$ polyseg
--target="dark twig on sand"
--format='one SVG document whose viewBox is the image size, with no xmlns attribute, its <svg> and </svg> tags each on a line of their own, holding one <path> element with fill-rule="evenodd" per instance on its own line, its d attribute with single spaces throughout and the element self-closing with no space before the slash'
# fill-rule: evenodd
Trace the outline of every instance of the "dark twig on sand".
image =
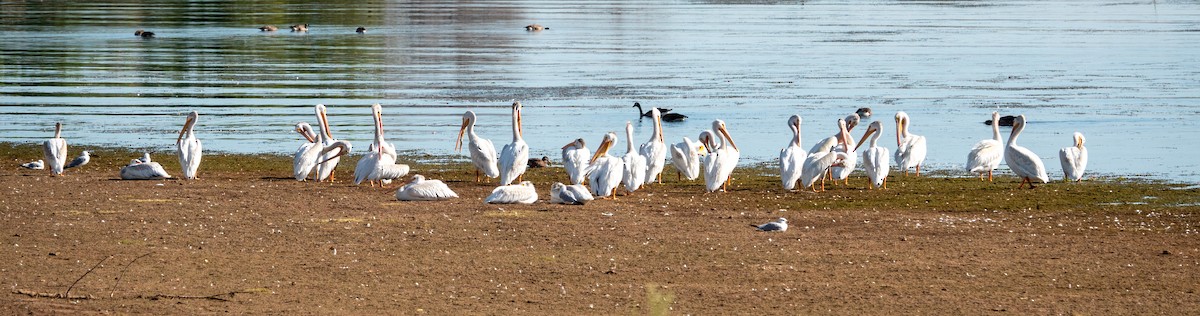
<svg viewBox="0 0 1200 316">
<path fill-rule="evenodd" d="M 125 273 L 132 264 L 138 260 L 151 254 L 152 253 L 147 253 L 137 257 L 132 260 L 127 264 L 123 268 L 116 280 L 110 293 L 110 298 L 115 297 L 115 291 L 119 285 L 119 284 Z"/>
<path fill-rule="evenodd" d="M 63 295 L 65 297 L 70 298 L 70 292 L 76 284 L 102 264 L 104 262 L 109 259 L 110 259 L 114 256 L 110 255 L 99 262 L 89 269 L 69 286 Z"/>
</svg>

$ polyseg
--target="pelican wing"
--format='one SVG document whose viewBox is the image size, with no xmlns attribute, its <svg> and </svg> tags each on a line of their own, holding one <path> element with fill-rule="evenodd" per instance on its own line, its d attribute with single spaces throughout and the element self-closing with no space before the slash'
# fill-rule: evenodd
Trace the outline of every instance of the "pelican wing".
<svg viewBox="0 0 1200 316">
<path fill-rule="evenodd" d="M 824 175 L 825 171 L 829 169 L 834 163 L 836 159 L 836 153 L 830 151 L 826 152 L 810 153 L 806 158 L 801 173 L 801 185 L 806 188 L 810 187 L 819 179 Z"/>
<path fill-rule="evenodd" d="M 996 169 L 1000 164 L 1003 159 L 1004 145 L 999 141 L 992 139 L 986 139 L 976 143 L 968 154 L 968 160 L 966 165 L 966 169 L 971 172 L 978 173 L 984 173 Z"/>
<path fill-rule="evenodd" d="M 531 204 L 537 201 L 537 193 L 533 186 L 519 185 L 505 185 L 496 188 L 485 200 L 485 203 L 494 204 Z"/>
<path fill-rule="evenodd" d="M 884 147 L 874 146 L 867 149 L 863 154 L 863 166 L 866 173 L 872 184 L 878 188 L 883 184 L 883 180 L 888 176 L 890 168 L 890 154 L 888 149 Z"/>
<path fill-rule="evenodd" d="M 623 169 L 622 182 L 628 192 L 633 192 L 640 188 L 641 185 L 645 183 L 647 167 L 646 158 L 638 154 L 630 152 L 622 157 Z"/>
<path fill-rule="evenodd" d="M 833 150 L 846 154 L 843 166 L 836 166 L 832 167 L 833 178 L 837 180 L 844 180 L 857 168 L 858 162 L 858 154 L 855 152 L 847 152 L 846 148 L 839 145 Z"/>
<path fill-rule="evenodd" d="M 623 176 L 623 163 L 621 159 L 609 155 L 605 155 L 598 158 L 594 163 L 590 165 L 588 175 L 593 194 L 598 197 L 606 197 L 611 195 L 615 189 L 619 186 Z"/>
<path fill-rule="evenodd" d="M 649 183 L 654 182 L 665 167 L 666 156 L 667 150 L 665 144 L 656 140 L 641 144 L 639 148 L 639 154 L 644 158 L 647 170 L 644 179 L 644 183 Z"/>
<path fill-rule="evenodd" d="M 53 174 L 62 174 L 67 158 L 67 144 L 65 139 L 61 138 L 53 138 L 44 142 L 43 146 L 43 150 L 45 161 L 49 166 Z"/>
<path fill-rule="evenodd" d="M 295 153 L 293 165 L 294 169 L 294 177 L 300 181 L 304 181 L 317 165 L 317 160 L 320 154 L 321 147 L 316 143 L 306 142 L 299 147 Z"/>
<path fill-rule="evenodd" d="M 517 141 L 504 146 L 499 157 L 500 177 L 500 184 L 505 185 L 510 184 L 526 171 L 529 154 L 529 146 L 523 141 Z"/>
<path fill-rule="evenodd" d="M 171 177 L 159 163 L 155 162 L 149 162 L 145 163 L 142 163 L 127 165 L 120 170 L 120 175 L 123 180 L 146 180 L 170 178 Z"/>
<path fill-rule="evenodd" d="M 499 176 L 499 171 L 497 153 L 493 144 L 490 140 L 478 137 L 470 138 L 469 149 L 471 156 L 472 162 L 476 168 L 489 178 L 495 178 Z"/>
<path fill-rule="evenodd" d="M 187 137 L 183 139 L 177 144 L 178 150 L 177 152 L 182 169 L 184 174 L 184 178 L 189 179 L 196 179 L 198 168 L 201 162 L 202 156 L 202 146 L 201 141 L 190 134 Z"/>
<path fill-rule="evenodd" d="M 1018 176 L 1024 178 L 1035 178 L 1040 180 L 1046 184 L 1049 180 L 1045 168 L 1040 158 L 1034 153 L 1026 148 L 1014 144 L 1010 144 L 1005 151 L 1005 161 L 1011 170 Z"/>
<path fill-rule="evenodd" d="M 458 198 L 458 195 L 454 192 L 443 182 L 439 180 L 423 180 L 410 183 L 403 186 L 395 193 L 396 198 L 401 201 L 423 201 L 446 200 L 454 198 Z"/>
<path fill-rule="evenodd" d="M 898 166 L 902 169 L 906 169 L 916 167 L 922 163 L 926 156 L 926 141 L 924 136 L 915 135 L 911 135 L 904 139 L 901 145 L 897 149 L 895 156 Z"/>
<path fill-rule="evenodd" d="M 590 150 L 586 148 L 579 148 L 571 147 L 564 150 L 562 155 L 564 164 L 569 177 L 571 184 L 582 184 L 587 174 L 588 164 L 591 154 Z"/>
<path fill-rule="evenodd" d="M 800 146 L 790 145 L 781 150 L 780 155 L 780 172 L 783 187 L 787 190 L 794 190 L 797 183 L 801 176 L 803 167 L 807 154 Z"/>
<path fill-rule="evenodd" d="M 1068 180 L 1075 181 L 1081 180 L 1087 163 L 1087 153 L 1086 148 L 1080 148 L 1072 146 L 1063 148 L 1059 151 L 1060 162 L 1063 169 L 1064 175 Z"/>
</svg>

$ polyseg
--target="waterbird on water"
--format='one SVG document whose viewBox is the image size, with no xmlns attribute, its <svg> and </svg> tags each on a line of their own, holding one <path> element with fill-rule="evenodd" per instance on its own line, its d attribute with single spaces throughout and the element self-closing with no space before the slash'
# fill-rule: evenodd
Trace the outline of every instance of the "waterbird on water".
<svg viewBox="0 0 1200 316">
<path fill-rule="evenodd" d="M 308 30 L 309 25 L 307 24 L 295 24 L 297 25 L 292 25 L 291 28 L 292 32 L 307 32 Z"/>
<path fill-rule="evenodd" d="M 872 116 L 872 109 L 868 107 L 861 107 L 857 109 L 855 113 L 860 117 L 863 118 L 868 118 Z"/>
<path fill-rule="evenodd" d="M 543 26 L 539 24 L 531 24 L 524 27 L 528 31 L 537 31 L 548 30 L 551 28 Z"/>
<path fill-rule="evenodd" d="M 1017 117 L 1008 115 L 1006 116 L 1000 117 L 997 119 L 988 120 L 983 123 L 989 125 L 994 125 L 993 122 L 998 122 L 1000 126 L 1013 126 L 1014 119 Z"/>
<path fill-rule="evenodd" d="M 140 29 L 135 31 L 134 35 L 137 36 L 144 38 L 153 38 L 155 35 L 155 33 L 146 31 Z"/>
<path fill-rule="evenodd" d="M 278 30 L 278 28 L 276 26 L 272 25 L 265 25 L 260 27 L 259 26 L 260 31 L 267 32 L 273 32 Z"/>
<path fill-rule="evenodd" d="M 669 113 L 673 109 L 661 108 L 657 108 L 660 113 L 662 121 L 671 122 L 680 122 L 685 120 L 689 117 L 683 114 L 673 113 Z M 635 102 L 632 107 L 638 108 L 638 112 L 641 117 L 653 117 L 652 111 L 647 110 L 643 111 L 642 107 L 639 102 Z"/>
<path fill-rule="evenodd" d="M 361 34 L 365 34 L 367 31 L 368 30 L 364 27 L 359 26 L 355 31 L 356 33 Z"/>
</svg>

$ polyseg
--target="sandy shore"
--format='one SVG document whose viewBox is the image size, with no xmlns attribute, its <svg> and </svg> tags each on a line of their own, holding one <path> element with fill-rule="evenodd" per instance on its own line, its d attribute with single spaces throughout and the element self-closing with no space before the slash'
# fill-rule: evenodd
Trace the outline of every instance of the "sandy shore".
<svg viewBox="0 0 1200 316">
<path fill-rule="evenodd" d="M 1197 314 L 1200 310 L 1198 191 L 1171 184 L 1105 179 L 1076 184 L 1051 183 L 1034 190 L 1014 190 L 1017 179 L 1003 176 L 991 184 L 968 178 L 893 177 L 887 191 L 865 190 L 865 180 L 857 174 L 850 186 L 831 186 L 828 192 L 783 193 L 769 169 L 739 168 L 731 193 L 703 194 L 701 182 L 679 182 L 669 173 L 664 182 L 620 198 L 571 207 L 544 203 L 551 181 L 565 177 L 560 168 L 532 169 L 526 178 L 535 182 L 544 200 L 532 205 L 486 205 L 481 202 L 494 185 L 476 184 L 463 163 L 414 165 L 415 173 L 447 181 L 463 198 L 444 202 L 397 202 L 392 190 L 348 184 L 352 164 L 344 162 L 336 183 L 301 183 L 290 178 L 288 157 L 207 155 L 198 181 L 119 181 L 118 166 L 137 156 L 131 152 L 98 150 L 96 162 L 57 178 L 15 166 L 38 155 L 27 146 L 4 145 L 0 153 L 0 202 L 3 212 L 0 279 L 11 291 L 0 300 L 0 311 L 7 314 L 96 313 L 450 314 L 454 313 L 627 314 L 667 309 L 675 314 L 880 314 L 979 314 L 1002 312 L 1017 314 Z M 786 232 L 764 233 L 747 226 L 786 216 L 792 227 Z M 173 154 L 157 156 L 172 173 L 178 173 Z M 17 293 L 66 294 L 79 299 L 52 298 Z"/>
</svg>

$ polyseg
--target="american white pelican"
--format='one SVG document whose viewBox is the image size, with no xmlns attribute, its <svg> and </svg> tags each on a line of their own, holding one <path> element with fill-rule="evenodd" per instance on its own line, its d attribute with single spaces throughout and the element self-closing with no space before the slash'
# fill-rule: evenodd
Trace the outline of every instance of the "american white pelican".
<svg viewBox="0 0 1200 316">
<path fill-rule="evenodd" d="M 689 117 L 683 114 L 675 113 L 669 113 L 673 110 L 671 109 L 652 107 L 651 111 L 643 111 L 641 106 L 639 102 L 635 102 L 633 106 L 634 107 L 638 108 L 638 112 L 641 117 L 652 117 L 652 109 L 657 109 L 660 111 L 661 119 L 662 121 L 671 122 L 681 122 L 687 119 Z"/>
<path fill-rule="evenodd" d="M 68 147 L 65 139 L 61 138 L 62 124 L 61 122 L 57 122 L 55 126 L 55 134 L 53 138 L 46 140 L 43 144 L 43 150 L 45 161 L 49 163 L 49 167 L 52 176 L 62 175 L 66 164 Z"/>
<path fill-rule="evenodd" d="M 661 114 L 657 108 L 651 110 L 654 123 L 651 137 L 647 142 L 640 145 L 639 150 L 639 154 L 644 158 L 647 168 L 644 181 L 648 184 L 656 181 L 661 184 L 661 174 L 665 166 L 666 154 L 667 152 L 661 124 L 662 119 Z"/>
<path fill-rule="evenodd" d="M 458 198 L 458 195 L 454 192 L 443 182 L 439 180 L 427 180 L 421 175 L 418 174 L 413 176 L 411 181 L 401 187 L 396 191 L 395 196 L 399 201 L 427 201 L 446 200 L 454 198 Z"/>
<path fill-rule="evenodd" d="M 402 164 L 396 164 L 395 146 L 385 140 L 382 119 L 382 106 L 377 103 L 371 107 L 375 130 L 374 142 L 369 146 L 369 152 L 361 157 L 355 168 L 355 180 L 353 184 L 357 185 L 364 181 L 369 181 L 373 187 L 377 180 L 384 184 L 396 179 L 405 176 L 410 170 L 409 166 Z"/>
<path fill-rule="evenodd" d="M 818 190 L 814 185 L 819 179 L 821 183 L 821 191 L 824 191 L 825 175 L 832 167 L 843 163 L 847 156 L 844 152 L 833 150 L 824 151 L 810 152 L 804 162 L 801 173 L 801 183 L 804 188 L 812 188 L 814 192 Z M 849 133 L 846 129 L 846 124 L 844 119 L 838 119 L 837 123 L 839 130 L 838 142 L 841 144 L 849 143 Z"/>
<path fill-rule="evenodd" d="M 704 161 L 703 166 L 707 192 L 713 192 L 719 190 L 726 191 L 728 183 L 731 179 L 732 172 L 735 168 L 740 158 L 740 152 L 736 145 L 730 136 L 723 121 L 718 119 L 713 121 L 712 125 L 714 137 L 710 137 L 709 144 L 709 152 Z M 720 144 L 716 144 L 711 138 L 715 138 L 721 141 Z"/>
<path fill-rule="evenodd" d="M 904 112 L 898 112 L 895 116 L 897 135 L 897 150 L 895 153 L 895 159 L 900 169 L 902 169 L 907 176 L 909 168 L 916 168 L 916 176 L 920 176 L 920 168 L 926 156 L 927 152 L 926 141 L 924 136 L 917 135 L 909 133 L 909 116 Z"/>
<path fill-rule="evenodd" d="M 981 181 L 983 178 L 983 174 L 986 172 L 988 176 L 988 181 L 992 181 L 994 169 L 998 168 L 1003 158 L 1005 147 L 1002 141 L 998 124 L 991 124 L 993 134 L 993 138 L 979 141 L 972 148 L 968 154 L 967 159 L 966 169 L 970 172 L 979 174 Z M 995 110 L 992 114 L 992 121 L 998 121 L 1000 116 Z"/>
<path fill-rule="evenodd" d="M 537 201 L 538 197 L 534 185 L 529 181 L 523 181 L 518 184 L 500 186 L 494 189 L 492 193 L 485 199 L 485 203 L 494 204 L 531 204 Z"/>
<path fill-rule="evenodd" d="M 77 157 L 65 166 L 64 169 L 67 169 L 81 167 L 89 163 L 91 158 L 90 152 L 85 150 L 81 152 L 81 155 Z"/>
<path fill-rule="evenodd" d="M 141 162 L 135 159 L 128 165 L 121 168 L 120 173 L 120 177 L 124 180 L 150 180 L 170 178 L 171 177 L 159 163 L 155 162 Z"/>
<path fill-rule="evenodd" d="M 639 189 L 641 185 L 645 183 L 647 167 L 647 163 L 645 158 L 635 151 L 633 143 L 633 127 L 631 122 L 627 122 L 626 130 L 627 140 L 627 152 L 622 156 L 623 170 L 622 182 L 626 191 L 631 193 Z"/>
<path fill-rule="evenodd" d="M 319 157 L 326 157 L 318 161 L 318 165 L 333 160 L 341 159 L 340 157 L 348 154 L 352 151 L 353 145 L 348 141 L 342 140 L 338 140 L 331 143 L 330 145 L 323 147 L 319 153 Z"/>
<path fill-rule="evenodd" d="M 523 138 L 521 111 L 522 104 L 518 101 L 514 101 L 512 105 L 513 141 L 502 148 L 499 159 L 500 181 L 500 185 L 507 185 L 515 181 L 520 181 L 527 168 L 527 161 L 529 157 L 529 147 Z"/>
<path fill-rule="evenodd" d="M 305 181 L 317 165 L 318 159 L 323 145 L 319 143 L 317 134 L 308 123 L 301 122 L 296 124 L 295 131 L 302 135 L 306 140 L 297 150 L 294 155 L 293 165 L 294 169 L 294 178 L 299 181 Z"/>
<path fill-rule="evenodd" d="M 182 170 L 184 179 L 191 180 L 197 178 L 197 174 L 202 158 L 202 148 L 201 141 L 195 137 L 194 127 L 198 118 L 198 111 L 193 111 L 188 114 L 184 125 L 177 139 L 177 153 Z"/>
<path fill-rule="evenodd" d="M 571 185 L 567 185 L 557 182 L 551 185 L 550 202 L 556 204 L 582 205 L 594 199 L 594 198 L 586 187 L 580 184 Z"/>
<path fill-rule="evenodd" d="M 40 170 L 44 169 L 44 161 L 42 160 L 39 160 L 35 161 L 22 164 L 21 167 L 28 169 L 35 170 Z"/>
<path fill-rule="evenodd" d="M 472 111 L 468 111 L 463 114 L 462 123 L 456 143 L 456 151 L 461 151 L 464 132 L 468 140 L 468 150 L 470 154 L 471 160 L 475 168 L 476 182 L 480 182 L 480 173 L 482 170 L 483 175 L 489 178 L 496 178 L 500 175 L 496 150 L 493 144 L 490 140 L 480 137 L 474 131 L 476 119 L 476 114 Z"/>
<path fill-rule="evenodd" d="M 140 163 L 147 163 L 152 162 L 150 154 L 151 153 L 145 152 L 141 158 L 135 159 Z"/>
<path fill-rule="evenodd" d="M 1033 180 L 1036 179 L 1048 184 L 1049 180 L 1045 168 L 1040 158 L 1030 150 L 1024 147 L 1017 145 L 1016 141 L 1026 124 L 1026 120 L 1024 115 L 1018 115 L 1013 123 L 1013 128 L 1005 150 L 1004 158 L 1006 163 L 1009 167 L 1018 177 L 1022 178 L 1022 182 L 1017 186 L 1019 188 L 1028 182 L 1030 190 L 1034 188 Z"/>
<path fill-rule="evenodd" d="M 808 152 L 809 154 L 830 151 L 839 144 L 844 141 L 840 132 L 829 137 L 822 139 L 816 143 L 814 145 Z M 846 128 L 847 132 L 851 131 L 859 124 L 860 120 L 859 116 L 856 114 L 852 114 L 847 116 L 844 120 L 846 123 Z M 851 137 L 850 141 L 854 141 Z"/>
<path fill-rule="evenodd" d="M 878 146 L 877 142 L 881 135 L 882 125 L 881 121 L 873 121 L 868 127 L 864 134 L 858 143 L 859 148 L 869 136 L 870 138 L 869 146 L 863 153 L 863 166 L 872 186 L 867 187 L 881 188 L 886 189 L 886 181 L 890 168 L 890 154 L 887 148 Z"/>
<path fill-rule="evenodd" d="M 1065 179 L 1078 182 L 1081 181 L 1086 167 L 1088 157 L 1087 148 L 1084 147 L 1085 139 L 1081 133 L 1077 132 L 1073 133 L 1074 146 L 1066 147 L 1060 149 L 1059 156 Z"/>
<path fill-rule="evenodd" d="M 551 163 L 547 155 L 540 158 L 529 158 L 527 164 L 527 168 L 542 168 L 549 167 Z"/>
<path fill-rule="evenodd" d="M 340 161 L 340 155 L 335 151 L 326 151 L 322 150 L 318 158 L 317 172 L 314 179 L 319 182 L 327 180 L 334 181 L 334 169 Z M 327 117 L 327 108 L 322 104 L 318 104 L 314 107 L 319 129 L 318 136 L 320 147 L 325 148 L 334 144 L 337 140 L 331 134 Z"/>
<path fill-rule="evenodd" d="M 586 180 L 587 176 L 586 171 L 589 165 L 588 161 L 592 154 L 581 137 L 562 147 L 562 160 L 571 184 L 581 184 Z"/>
<path fill-rule="evenodd" d="M 683 137 L 683 141 L 679 143 L 674 144 L 670 147 L 671 153 L 671 161 L 677 172 L 677 178 L 681 179 L 685 178 L 690 181 L 694 180 L 700 176 L 700 157 L 707 153 L 704 146 L 701 142 L 692 142 L 688 137 Z"/>
<path fill-rule="evenodd" d="M 600 198 L 615 196 L 615 191 L 620 184 L 623 174 L 623 163 L 620 159 L 608 154 L 609 150 L 617 138 L 615 133 L 609 131 L 604 137 L 601 143 L 589 161 L 589 166 L 587 172 L 593 195 Z"/>
<path fill-rule="evenodd" d="M 841 180 L 848 184 L 848 176 L 857 168 L 858 162 L 858 155 L 855 150 L 859 146 L 848 133 L 842 144 L 834 146 L 832 150 L 839 151 L 846 154 L 841 164 L 836 165 L 830 168 L 829 174 L 834 181 Z M 847 127 L 845 132 L 850 133 L 860 122 L 860 117 L 856 114 L 851 114 L 846 117 Z"/>
<path fill-rule="evenodd" d="M 782 232 L 787 230 L 788 226 L 786 218 L 780 218 L 775 221 L 760 225 L 749 224 L 754 227 L 759 231 L 778 231 Z"/>
<path fill-rule="evenodd" d="M 792 138 L 787 145 L 780 152 L 779 164 L 782 183 L 783 187 L 789 191 L 795 190 L 801 175 L 804 162 L 808 155 L 802 147 L 801 129 L 802 119 L 799 115 L 792 115 L 788 121 L 788 126 L 792 131 Z"/>
</svg>

